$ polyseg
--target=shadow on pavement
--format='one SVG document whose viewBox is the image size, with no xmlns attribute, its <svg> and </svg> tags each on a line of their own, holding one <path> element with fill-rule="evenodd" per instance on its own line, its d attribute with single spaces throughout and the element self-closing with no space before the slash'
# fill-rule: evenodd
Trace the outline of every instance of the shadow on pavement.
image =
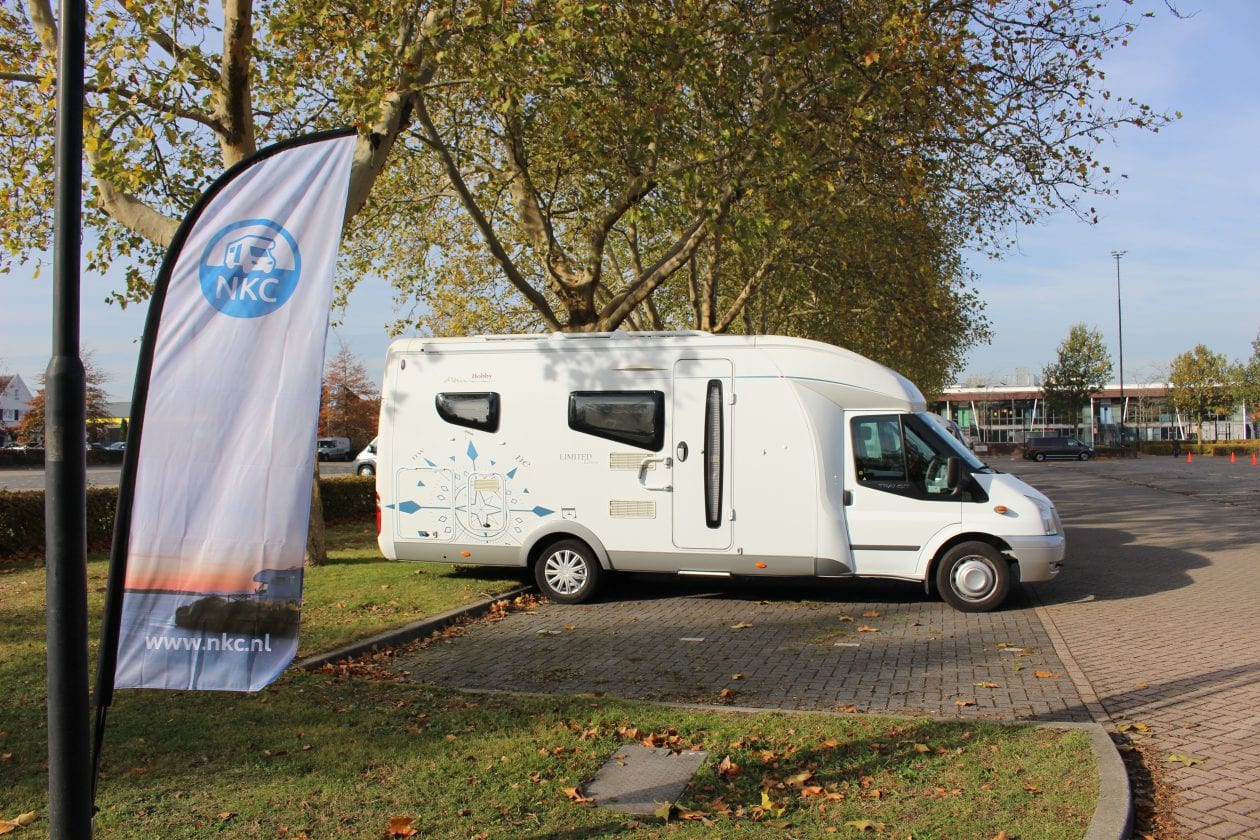
<svg viewBox="0 0 1260 840">
<path fill-rule="evenodd" d="M 1194 583 L 1190 571 L 1210 566 L 1210 561 L 1202 555 L 1181 549 L 1144 543 L 1140 535 L 1123 529 L 1098 527 L 1068 527 L 1069 552 L 1064 570 L 1055 581 L 1040 586 L 1038 593 L 1043 604 L 1047 606 L 1078 601 L 1088 598 L 1099 600 L 1118 600 L 1136 598 L 1186 587 Z"/>
</svg>

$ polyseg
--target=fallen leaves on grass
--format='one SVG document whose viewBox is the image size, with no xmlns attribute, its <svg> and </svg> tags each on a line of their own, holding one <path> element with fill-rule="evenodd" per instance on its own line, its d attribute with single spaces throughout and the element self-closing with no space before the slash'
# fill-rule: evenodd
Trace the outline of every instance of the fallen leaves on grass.
<svg viewBox="0 0 1260 840">
<path fill-rule="evenodd" d="M 29 826 L 35 822 L 38 812 L 32 811 L 20 814 L 12 820 L 0 820 L 0 835 L 9 833 L 19 828 L 24 828 Z"/>
<path fill-rule="evenodd" d="M 415 819 L 411 817 L 400 816 L 390 817 L 386 831 L 386 837 L 391 838 L 403 838 L 412 837 L 418 834 L 417 830 L 411 828 L 411 824 Z"/>
<path fill-rule="evenodd" d="M 846 821 L 845 826 L 863 832 L 870 831 L 877 832 L 881 832 L 885 829 L 885 824 L 866 819 L 861 820 Z"/>
<path fill-rule="evenodd" d="M 577 803 L 590 803 L 594 801 L 592 798 L 584 796 L 576 787 L 568 787 L 562 789 L 562 791 L 570 801 Z"/>
<path fill-rule="evenodd" d="M 740 770 L 740 766 L 732 761 L 728 754 L 719 763 L 717 767 L 717 772 L 720 777 L 731 778 L 737 775 Z"/>
</svg>

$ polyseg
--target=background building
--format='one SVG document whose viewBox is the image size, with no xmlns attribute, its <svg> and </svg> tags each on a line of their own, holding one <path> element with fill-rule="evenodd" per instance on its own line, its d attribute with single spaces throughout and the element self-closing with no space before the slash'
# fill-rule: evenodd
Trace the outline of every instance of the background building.
<svg viewBox="0 0 1260 840">
<path fill-rule="evenodd" d="M 1071 435 L 1093 445 L 1119 445 L 1121 421 L 1127 441 L 1200 440 L 1235 440 L 1253 437 L 1254 432 L 1246 418 L 1246 406 L 1237 406 L 1230 415 L 1197 424 L 1173 410 L 1168 399 L 1169 387 L 1166 383 L 1125 384 L 1122 413 L 1120 390 L 1118 384 L 1109 384 L 1091 398 L 1089 405 L 1082 408 L 1079 417 L 1060 416 L 1048 411 L 1040 385 L 1030 382 L 1014 385 L 956 386 L 946 389 L 932 410 L 958 422 L 974 443 L 1022 443 L 1030 437 Z"/>
<path fill-rule="evenodd" d="M 5 445 L 13 441 L 11 430 L 29 409 L 32 393 L 19 375 L 0 374 L 0 445 Z"/>
</svg>

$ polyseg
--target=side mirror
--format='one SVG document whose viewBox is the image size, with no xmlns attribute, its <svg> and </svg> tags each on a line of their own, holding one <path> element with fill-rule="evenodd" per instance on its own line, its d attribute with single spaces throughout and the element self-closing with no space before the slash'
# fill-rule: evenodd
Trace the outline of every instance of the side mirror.
<svg viewBox="0 0 1260 840">
<path fill-rule="evenodd" d="M 961 459 L 957 456 L 951 456 L 947 459 L 946 472 L 946 484 L 949 490 L 956 494 L 960 491 L 961 469 Z"/>
</svg>

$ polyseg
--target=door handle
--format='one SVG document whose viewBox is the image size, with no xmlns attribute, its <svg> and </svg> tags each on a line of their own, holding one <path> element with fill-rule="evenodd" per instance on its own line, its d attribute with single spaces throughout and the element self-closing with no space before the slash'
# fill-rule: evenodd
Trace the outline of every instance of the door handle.
<svg viewBox="0 0 1260 840">
<path fill-rule="evenodd" d="M 651 486 L 647 484 L 647 475 L 649 466 L 656 463 L 660 463 L 667 469 L 672 468 L 673 463 L 673 459 L 669 457 L 662 458 L 646 458 L 641 462 L 639 470 L 639 479 L 645 489 L 653 491 L 672 492 L 672 484 L 668 484 L 663 486 Z"/>
</svg>

